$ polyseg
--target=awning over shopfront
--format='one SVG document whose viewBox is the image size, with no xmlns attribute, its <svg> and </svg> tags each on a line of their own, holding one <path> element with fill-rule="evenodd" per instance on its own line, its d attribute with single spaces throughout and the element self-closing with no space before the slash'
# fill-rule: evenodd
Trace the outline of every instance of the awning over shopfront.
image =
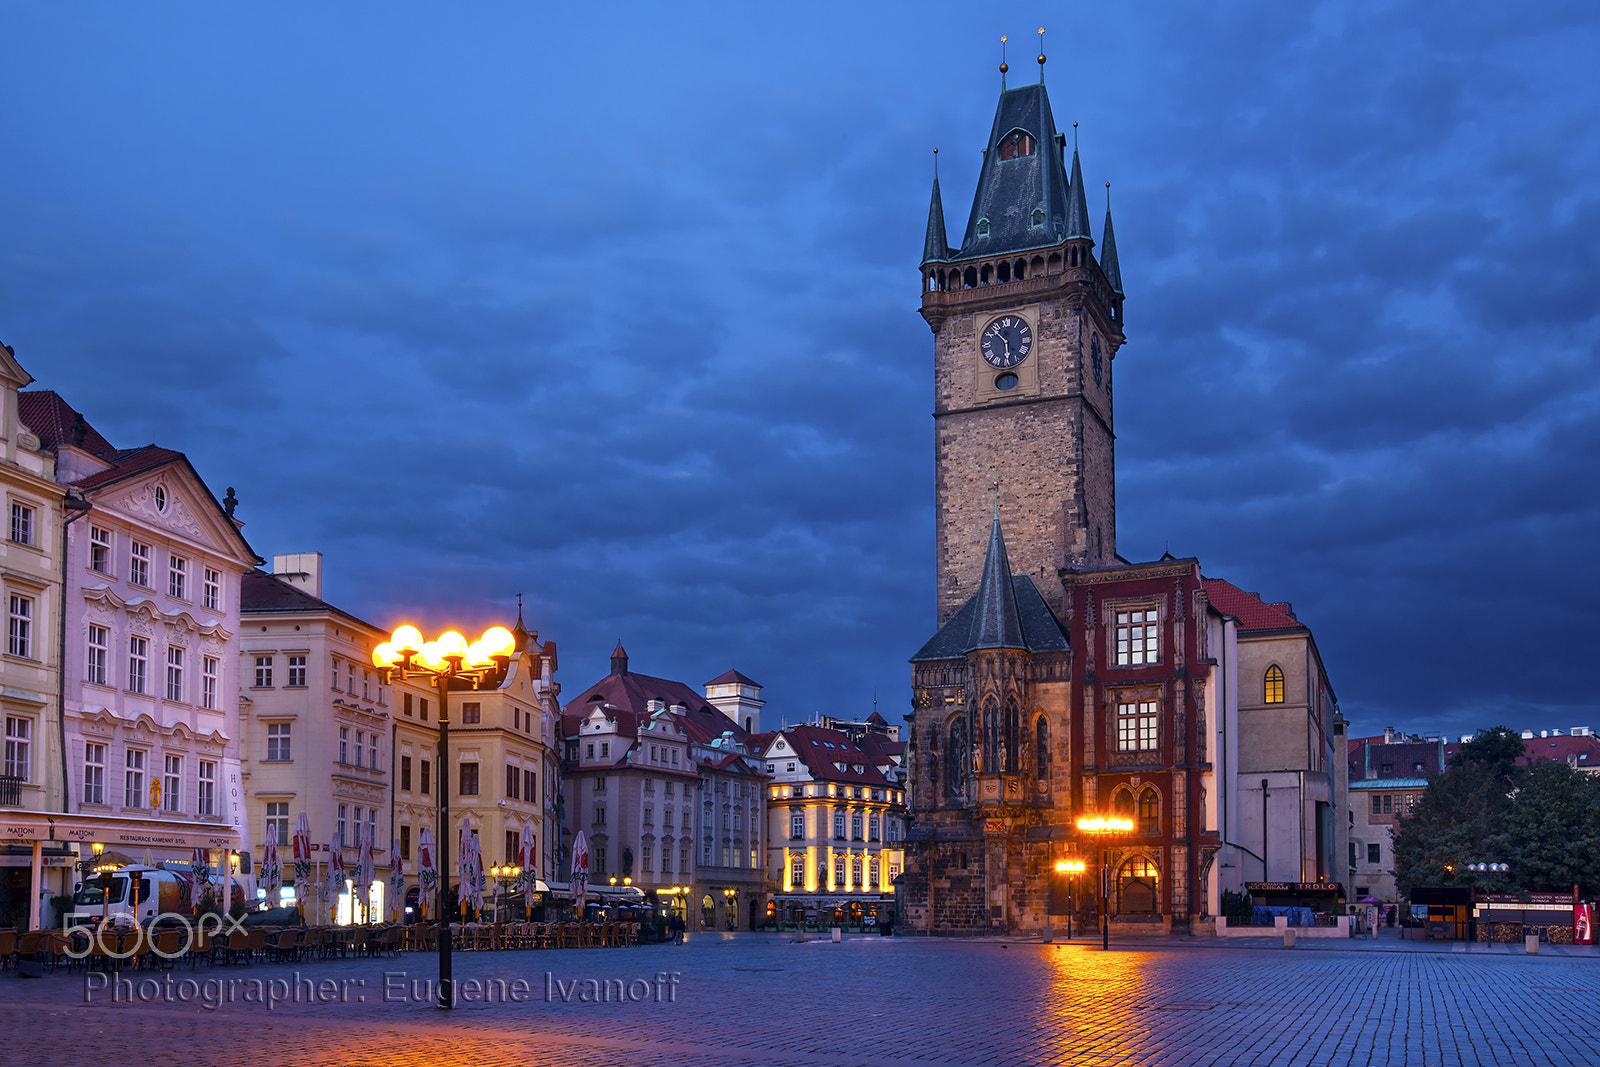
<svg viewBox="0 0 1600 1067">
<path fill-rule="evenodd" d="M 586 888 L 586 897 L 591 900 L 620 904 L 640 904 L 645 898 L 645 892 L 640 887 L 597 885 L 591 882 Z M 555 899 L 573 900 L 570 884 L 565 882 L 545 883 L 541 881 L 538 885 L 538 892 L 549 892 Z"/>
<path fill-rule="evenodd" d="M 233 827 L 222 824 L 200 824 L 185 822 L 76 814 L 21 811 L 9 811 L 0 816 L 0 842 L 32 843 L 50 841 L 75 842 L 85 846 L 97 842 L 136 856 L 145 849 L 229 849 L 237 847 L 240 835 Z"/>
</svg>

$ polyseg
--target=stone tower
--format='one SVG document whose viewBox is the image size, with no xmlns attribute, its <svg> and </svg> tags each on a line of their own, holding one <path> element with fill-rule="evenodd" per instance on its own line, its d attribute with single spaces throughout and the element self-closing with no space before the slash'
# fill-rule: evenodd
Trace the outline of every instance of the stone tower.
<svg viewBox="0 0 1600 1067">
<path fill-rule="evenodd" d="M 1112 359 L 1122 343 L 1122 288 L 1108 206 L 1098 258 L 1088 222 L 1087 197 L 1075 144 L 1069 172 L 1065 158 L 1066 136 L 1057 132 L 1041 75 L 1040 84 L 1002 90 L 961 246 L 949 247 L 937 175 L 934 181 L 923 259 L 921 312 L 935 335 L 937 618 L 941 627 L 977 590 L 983 568 L 995 482 L 1014 573 L 1029 576 L 1058 616 L 1067 610 L 1060 572 L 1109 565 L 1116 557 L 1112 398 Z"/>
</svg>

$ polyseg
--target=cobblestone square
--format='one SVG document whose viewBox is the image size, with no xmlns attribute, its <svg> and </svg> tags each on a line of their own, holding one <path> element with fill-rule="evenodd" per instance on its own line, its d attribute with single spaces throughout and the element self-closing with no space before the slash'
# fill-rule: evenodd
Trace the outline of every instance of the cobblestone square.
<svg viewBox="0 0 1600 1067">
<path fill-rule="evenodd" d="M 39 979 L 0 978 L 0 1011 L 10 1063 L 64 1064 L 140 1058 L 197 1064 L 281 1063 L 326 1065 L 745 1064 L 783 1065 L 974 1064 L 1225 1064 L 1284 1065 L 1591 1064 L 1600 1062 L 1592 1013 L 1600 998 L 1600 957 L 1583 947 L 1530 956 L 1504 948 L 1431 942 L 1304 942 L 1292 951 L 1273 941 L 1160 941 L 1100 951 L 1097 944 L 867 938 L 792 940 L 791 936 L 702 934 L 677 947 L 457 954 L 455 971 L 464 1002 L 447 1015 L 430 1003 L 437 958 L 431 955 L 136 972 L 104 979 L 59 971 Z"/>
</svg>

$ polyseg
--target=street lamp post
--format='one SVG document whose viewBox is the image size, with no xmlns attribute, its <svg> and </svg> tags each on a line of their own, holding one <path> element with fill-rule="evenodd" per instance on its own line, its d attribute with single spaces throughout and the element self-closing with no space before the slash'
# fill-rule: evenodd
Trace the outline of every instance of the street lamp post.
<svg viewBox="0 0 1600 1067">
<path fill-rule="evenodd" d="M 429 678 L 436 685 L 439 701 L 437 771 L 439 833 L 437 843 L 440 878 L 438 901 L 440 977 L 437 1006 L 445 1010 L 453 1008 L 450 917 L 446 912 L 449 878 L 449 844 L 450 836 L 448 794 L 449 691 L 453 688 L 480 689 L 500 681 L 515 649 L 515 639 L 509 630 L 499 626 L 489 628 L 478 641 L 470 645 L 460 633 L 448 630 L 435 641 L 425 642 L 418 628 L 404 624 L 393 631 L 390 641 L 380 644 L 372 653 L 373 664 L 385 673 L 389 685 L 396 678 Z"/>
<path fill-rule="evenodd" d="M 1115 817 L 1103 817 L 1096 816 L 1080 818 L 1076 826 L 1081 832 L 1091 835 L 1101 842 L 1110 835 L 1126 833 L 1132 830 L 1133 824 L 1131 820 Z M 1101 885 L 1100 904 L 1103 950 L 1109 950 L 1109 872 L 1105 862 L 1104 844 L 1099 845 Z"/>
<path fill-rule="evenodd" d="M 490 867 L 490 875 L 495 881 L 495 894 L 494 921 L 499 922 L 500 897 L 505 881 L 514 881 L 522 874 L 522 867 L 514 865 L 501 865 Z"/>
<path fill-rule="evenodd" d="M 1069 942 L 1072 938 L 1072 917 L 1074 905 L 1074 895 L 1076 877 L 1087 869 L 1085 862 L 1080 860 L 1059 860 L 1055 865 L 1055 871 L 1068 877 L 1067 931 L 1066 936 Z"/>
</svg>

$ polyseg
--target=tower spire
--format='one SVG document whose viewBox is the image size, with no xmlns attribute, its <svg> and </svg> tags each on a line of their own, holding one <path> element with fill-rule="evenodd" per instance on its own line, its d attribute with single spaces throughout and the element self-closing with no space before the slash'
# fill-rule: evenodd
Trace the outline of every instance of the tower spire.
<svg viewBox="0 0 1600 1067">
<path fill-rule="evenodd" d="M 1088 212 L 1077 144 L 1077 131 L 1078 123 L 1074 120 L 1074 152 L 1069 180 L 1067 216 L 1064 236 L 1068 239 L 1092 239 L 1088 222 Z"/>
<path fill-rule="evenodd" d="M 1006 59 L 1006 43 L 1008 40 L 1008 35 L 1002 35 L 1000 40 L 1002 45 L 1002 61 L 999 66 L 999 70 L 1002 76 L 1002 93 L 1006 92 L 1006 75 L 1009 68 Z"/>
<path fill-rule="evenodd" d="M 1039 42 L 1039 50 L 1038 61 L 1040 70 L 1039 73 L 1039 84 L 1044 85 L 1044 68 L 1046 61 L 1046 55 L 1044 51 L 1044 40 L 1045 28 L 1041 26 L 1038 30 Z"/>
<path fill-rule="evenodd" d="M 964 653 L 977 649 L 1008 648 L 1026 648 L 1015 589 L 997 510 L 993 518 L 982 577 L 975 599 L 974 612 Z"/>
<path fill-rule="evenodd" d="M 1102 236 L 1102 243 L 1100 251 L 1100 262 L 1102 270 L 1111 289 L 1119 297 L 1124 295 L 1122 285 L 1119 262 L 1115 244 L 1110 203 L 1110 183 L 1106 182 L 1106 213 Z"/>
<path fill-rule="evenodd" d="M 945 220 L 937 170 L 938 149 L 934 148 L 934 173 L 922 266 L 928 263 L 947 260 L 950 254 L 945 227 Z"/>
</svg>

